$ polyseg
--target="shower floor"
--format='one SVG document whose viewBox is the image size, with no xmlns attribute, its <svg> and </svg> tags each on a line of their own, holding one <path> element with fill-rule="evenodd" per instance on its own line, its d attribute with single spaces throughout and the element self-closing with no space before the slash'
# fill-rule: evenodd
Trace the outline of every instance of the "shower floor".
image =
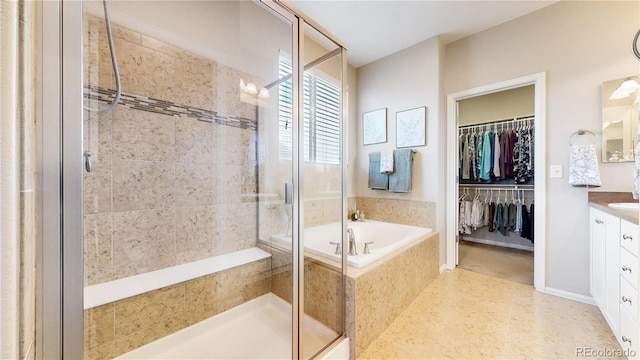
<svg viewBox="0 0 640 360">
<path fill-rule="evenodd" d="M 291 305 L 275 295 L 269 293 L 160 339 L 120 356 L 115 359 L 280 359 L 291 358 L 292 324 L 292 314 Z M 304 357 L 309 358 L 338 336 L 336 332 L 328 328 L 313 318 L 305 316 L 304 342 L 305 346 Z"/>
</svg>

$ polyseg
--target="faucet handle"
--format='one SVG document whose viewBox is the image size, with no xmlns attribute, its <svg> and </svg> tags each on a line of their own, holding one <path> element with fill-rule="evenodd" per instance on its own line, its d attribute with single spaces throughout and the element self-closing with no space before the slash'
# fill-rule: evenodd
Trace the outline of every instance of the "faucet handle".
<svg viewBox="0 0 640 360">
<path fill-rule="evenodd" d="M 342 253 L 341 244 L 337 242 L 329 242 L 329 244 L 334 245 L 336 245 L 335 252 L 333 252 L 337 255 L 341 255 Z"/>
<path fill-rule="evenodd" d="M 374 241 L 370 241 L 372 242 L 365 242 L 364 245 L 364 249 L 363 253 L 366 254 L 370 254 L 370 252 L 369 245 L 374 243 Z"/>
</svg>

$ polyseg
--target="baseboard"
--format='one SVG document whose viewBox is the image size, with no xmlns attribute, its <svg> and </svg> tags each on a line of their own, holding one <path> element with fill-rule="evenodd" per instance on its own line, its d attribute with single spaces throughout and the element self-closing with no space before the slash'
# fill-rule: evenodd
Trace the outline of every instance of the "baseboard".
<svg viewBox="0 0 640 360">
<path fill-rule="evenodd" d="M 439 273 L 443 273 L 447 268 L 447 265 L 445 264 L 443 264 L 439 269 Z"/>
<path fill-rule="evenodd" d="M 506 243 L 492 240 L 488 240 L 475 238 L 471 237 L 464 237 L 463 240 L 466 241 L 485 244 L 498 246 L 516 249 L 520 250 L 524 250 L 533 252 L 535 247 L 531 246 L 530 246 L 515 244 Z"/>
<path fill-rule="evenodd" d="M 595 306 L 596 304 L 594 300 L 591 296 L 587 296 L 569 292 L 557 289 L 546 287 L 542 292 L 547 294 L 564 298 Z"/>
</svg>

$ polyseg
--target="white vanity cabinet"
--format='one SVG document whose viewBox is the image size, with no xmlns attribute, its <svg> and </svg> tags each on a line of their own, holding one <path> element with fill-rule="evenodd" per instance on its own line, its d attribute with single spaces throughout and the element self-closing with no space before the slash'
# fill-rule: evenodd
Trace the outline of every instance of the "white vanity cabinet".
<svg viewBox="0 0 640 360">
<path fill-rule="evenodd" d="M 620 236 L 620 219 L 597 209 L 591 208 L 590 213 L 591 243 L 591 249 L 590 253 L 591 259 L 591 294 L 614 333 L 618 334 L 619 318 L 619 272 Z"/>
<path fill-rule="evenodd" d="M 630 358 L 638 358 L 640 346 L 640 328 L 639 324 L 640 306 L 639 292 L 640 288 L 640 264 L 639 260 L 640 246 L 640 233 L 638 225 L 626 220 L 592 207 L 590 211 L 590 290 L 593 298 L 619 342 L 626 355 Z"/>
<path fill-rule="evenodd" d="M 632 223 L 625 220 L 621 220 L 620 231 L 620 257 L 619 261 L 620 281 L 620 312 L 619 310 L 620 326 L 619 333 L 616 334 L 619 342 L 630 358 L 638 358 L 640 346 L 639 325 L 638 317 L 640 308 L 638 292 L 640 285 L 640 269 L 638 257 L 639 249 L 640 234 L 638 225 Z"/>
</svg>

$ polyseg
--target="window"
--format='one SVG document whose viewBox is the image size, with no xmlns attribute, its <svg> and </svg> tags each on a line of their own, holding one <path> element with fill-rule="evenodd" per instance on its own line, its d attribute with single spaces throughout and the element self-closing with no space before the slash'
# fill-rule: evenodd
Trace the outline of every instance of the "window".
<svg viewBox="0 0 640 360">
<path fill-rule="evenodd" d="M 305 73 L 304 78 L 304 161 L 332 164 L 340 164 L 340 141 L 341 99 L 340 88 L 317 76 Z M 290 78 L 279 85 L 279 155 L 281 159 L 290 159 L 292 155 L 292 128 L 291 124 L 292 114 L 292 80 Z M 281 78 L 291 74 L 292 66 L 281 58 L 279 73 Z"/>
</svg>

